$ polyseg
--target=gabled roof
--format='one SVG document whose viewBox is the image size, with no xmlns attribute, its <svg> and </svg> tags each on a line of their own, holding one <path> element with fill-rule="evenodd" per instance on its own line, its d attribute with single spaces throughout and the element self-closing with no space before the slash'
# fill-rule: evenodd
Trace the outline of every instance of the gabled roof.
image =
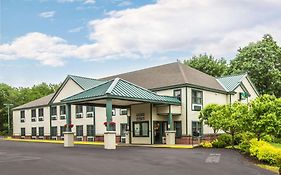
<svg viewBox="0 0 281 175">
<path fill-rule="evenodd" d="M 81 88 L 85 90 L 93 87 L 99 84 L 105 82 L 103 81 L 94 79 L 85 77 L 77 76 L 73 75 L 69 75 L 70 78 L 74 81 L 80 86 L 81 86 Z"/>
<path fill-rule="evenodd" d="M 226 91 L 231 92 L 235 90 L 240 84 L 247 75 L 245 72 L 244 74 L 236 75 L 231 75 L 219 78 L 217 78 L 218 82 L 224 87 Z"/>
<path fill-rule="evenodd" d="M 65 85 L 68 81 L 70 79 L 71 79 L 79 86 L 84 90 L 86 90 L 93 87 L 98 85 L 104 82 L 105 81 L 98 80 L 91 78 L 84 77 L 73 75 L 68 75 L 62 84 L 59 88 L 55 93 L 51 100 L 50 99 L 50 103 L 53 102 L 58 95 L 61 91 Z"/>
<path fill-rule="evenodd" d="M 130 100 L 144 102 L 171 104 L 181 104 L 181 103 L 176 97 L 164 96 L 156 94 L 156 93 L 139 86 L 136 85 L 125 80 L 123 80 L 119 78 L 115 78 L 92 88 L 62 100 L 62 102 L 73 102 L 90 100 L 94 100 L 104 98 L 111 98 L 125 100 Z"/>
<path fill-rule="evenodd" d="M 12 109 L 15 110 L 30 108 L 35 107 L 48 105 L 48 104 L 53 96 L 55 94 L 53 93 L 51 94 L 38 99 L 25 104 L 14 108 Z"/>
<path fill-rule="evenodd" d="M 187 84 L 196 86 L 203 87 L 210 89 L 226 92 L 225 90 L 216 79 L 216 78 L 197 70 L 179 62 L 175 62 L 173 63 L 167 64 L 149 68 L 121 74 L 103 78 L 99 80 L 110 80 L 118 77 L 138 85 L 145 88 L 153 90 L 165 87 Z"/>
</svg>

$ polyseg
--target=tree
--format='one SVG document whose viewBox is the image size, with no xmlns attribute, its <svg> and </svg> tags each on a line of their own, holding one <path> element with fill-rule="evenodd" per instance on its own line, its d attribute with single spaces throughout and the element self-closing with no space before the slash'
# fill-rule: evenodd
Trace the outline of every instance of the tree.
<svg viewBox="0 0 281 175">
<path fill-rule="evenodd" d="M 204 124 L 209 126 L 213 129 L 215 134 L 218 132 L 221 126 L 220 121 L 217 120 L 216 116 L 213 115 L 216 113 L 219 109 L 220 111 L 221 106 L 217 104 L 210 104 L 208 105 L 202 109 L 199 116 L 200 122 L 204 123 Z"/>
<path fill-rule="evenodd" d="M 248 118 L 245 119 L 245 125 L 247 130 L 255 134 L 259 141 L 263 135 L 270 134 L 276 134 L 276 133 L 278 129 L 280 133 L 280 125 L 278 126 L 279 123 L 277 115 L 281 112 L 276 110 L 276 97 L 271 95 L 262 95 L 250 103 L 250 106 Z"/>
<path fill-rule="evenodd" d="M 212 55 L 203 54 L 205 55 L 200 54 L 199 56 L 194 56 L 189 60 L 184 60 L 184 64 L 188 65 L 198 70 L 215 77 L 221 77 L 221 76 L 226 74 L 228 70 L 228 65 L 225 59 L 223 58 L 219 59 L 215 59 Z"/>
<path fill-rule="evenodd" d="M 220 129 L 224 131 L 226 133 L 231 135 L 232 139 L 232 147 L 234 147 L 234 139 L 236 134 L 242 132 L 244 128 L 243 122 L 244 122 L 243 118 L 247 118 L 248 112 L 248 106 L 239 102 L 236 102 L 232 104 L 223 105 L 218 111 L 214 113 L 215 116 L 216 114 L 219 121 L 220 119 Z"/>
<path fill-rule="evenodd" d="M 276 40 L 275 42 L 270 34 L 266 34 L 261 41 L 255 42 L 256 43 L 251 43 L 247 46 L 238 50 L 238 53 L 234 59 L 230 62 L 230 66 L 229 73 L 234 74 L 247 72 L 251 78 L 251 79 L 259 91 L 263 94 L 267 93 L 272 94 L 278 97 L 281 97 L 281 47 L 277 45 Z"/>
</svg>

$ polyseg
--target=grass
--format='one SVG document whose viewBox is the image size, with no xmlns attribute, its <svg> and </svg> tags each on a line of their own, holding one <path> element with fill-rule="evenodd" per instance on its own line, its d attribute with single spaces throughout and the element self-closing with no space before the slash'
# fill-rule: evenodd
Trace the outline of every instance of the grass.
<svg viewBox="0 0 281 175">
<path fill-rule="evenodd" d="M 258 166 L 264 169 L 266 169 L 275 173 L 279 173 L 279 168 L 275 166 L 273 166 L 262 164 L 255 164 Z"/>
</svg>

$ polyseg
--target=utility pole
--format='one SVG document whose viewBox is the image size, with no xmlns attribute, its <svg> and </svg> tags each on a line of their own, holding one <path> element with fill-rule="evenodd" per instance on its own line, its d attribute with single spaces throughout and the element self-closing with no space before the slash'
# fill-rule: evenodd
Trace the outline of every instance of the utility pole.
<svg viewBox="0 0 281 175">
<path fill-rule="evenodd" d="M 8 112 L 8 134 L 10 134 L 10 107 L 14 105 L 12 104 L 4 104 L 4 106 L 7 106 Z"/>
</svg>

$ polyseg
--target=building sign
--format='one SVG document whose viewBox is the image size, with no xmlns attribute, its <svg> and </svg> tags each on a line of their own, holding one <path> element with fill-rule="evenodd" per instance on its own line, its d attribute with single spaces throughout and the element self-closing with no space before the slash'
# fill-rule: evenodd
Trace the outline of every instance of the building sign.
<svg viewBox="0 0 281 175">
<path fill-rule="evenodd" d="M 136 115 L 136 119 L 137 121 L 141 121 L 145 120 L 145 113 L 137 113 Z"/>
</svg>

